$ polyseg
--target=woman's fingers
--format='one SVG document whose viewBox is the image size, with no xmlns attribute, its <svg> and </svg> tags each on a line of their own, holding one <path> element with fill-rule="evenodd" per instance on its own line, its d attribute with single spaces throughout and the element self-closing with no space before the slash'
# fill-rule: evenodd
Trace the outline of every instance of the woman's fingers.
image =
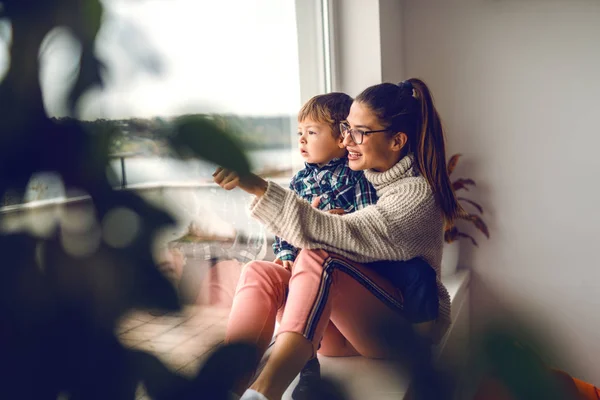
<svg viewBox="0 0 600 400">
<path fill-rule="evenodd" d="M 213 179 L 215 183 L 216 183 L 225 189 L 229 190 L 233 189 L 239 185 L 239 176 L 233 171 L 221 168 L 218 168 L 213 175 Z"/>
<path fill-rule="evenodd" d="M 224 189 L 229 190 L 231 190 L 239 186 L 240 181 L 239 177 L 237 175 L 233 176 L 228 176 L 224 184 L 221 185 Z"/>
<path fill-rule="evenodd" d="M 256 175 L 252 174 L 245 175 L 242 179 L 236 172 L 222 168 L 217 168 L 213 174 L 213 181 L 226 190 L 231 190 L 239 186 L 243 190 L 259 197 L 265 193 L 268 187 L 268 182 Z"/>
<path fill-rule="evenodd" d="M 345 213 L 344 209 L 339 209 L 340 208 L 336 209 L 332 209 L 328 211 L 328 213 L 337 215 L 341 215 L 345 214 Z"/>
<path fill-rule="evenodd" d="M 212 175 L 214 177 L 220 172 L 224 170 L 222 169 L 224 168 L 218 167 Z"/>
<path fill-rule="evenodd" d="M 289 271 L 291 272 L 292 271 L 293 263 L 292 261 L 286 260 L 287 261 L 283 261 L 283 267 Z"/>
<path fill-rule="evenodd" d="M 317 208 L 318 208 L 318 207 L 320 203 L 320 197 L 316 197 L 312 200 L 311 205 L 312 207 Z"/>
<path fill-rule="evenodd" d="M 331 214 L 341 215 L 345 214 L 345 213 L 344 209 L 337 208 L 337 209 L 328 210 L 327 212 Z M 311 205 L 314 208 L 319 208 L 321 198 L 319 196 L 317 197 L 316 197 L 312 200 Z"/>
<path fill-rule="evenodd" d="M 220 185 L 224 178 L 227 176 L 228 172 L 228 171 L 222 168 L 217 168 L 217 169 L 213 174 L 213 178 L 214 182 Z"/>
</svg>

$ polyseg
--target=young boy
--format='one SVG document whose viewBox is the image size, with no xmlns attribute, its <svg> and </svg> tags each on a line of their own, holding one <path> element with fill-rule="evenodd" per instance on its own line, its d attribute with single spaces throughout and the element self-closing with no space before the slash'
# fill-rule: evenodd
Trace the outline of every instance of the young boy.
<svg viewBox="0 0 600 400">
<path fill-rule="evenodd" d="M 339 125 L 348 115 L 353 99 L 344 93 L 331 93 L 313 97 L 303 106 L 298 115 L 298 131 L 300 152 L 305 161 L 305 168 L 299 171 L 292 179 L 289 187 L 298 195 L 310 202 L 321 210 L 336 213 L 350 213 L 377 202 L 376 191 L 364 176 L 362 171 L 353 171 L 348 166 L 347 153 L 343 144 Z M 308 362 L 301 372 L 299 381 L 292 395 L 293 400 L 303 400 L 311 397 L 311 385 L 316 384 L 320 378 L 320 366 L 316 357 Z M 295 259 L 299 250 L 276 236 L 273 248 L 276 257 L 275 261 L 291 271 Z"/>
<path fill-rule="evenodd" d="M 300 110 L 298 116 L 298 131 L 300 152 L 305 161 L 305 168 L 299 171 L 292 179 L 289 188 L 301 197 L 316 205 L 321 210 L 347 214 L 377 202 L 376 191 L 364 176 L 362 171 L 353 171 L 348 166 L 347 153 L 343 145 L 339 125 L 348 115 L 353 99 L 344 93 L 329 93 L 311 98 Z M 277 261 L 290 271 L 299 250 L 276 236 L 273 248 Z"/>
</svg>

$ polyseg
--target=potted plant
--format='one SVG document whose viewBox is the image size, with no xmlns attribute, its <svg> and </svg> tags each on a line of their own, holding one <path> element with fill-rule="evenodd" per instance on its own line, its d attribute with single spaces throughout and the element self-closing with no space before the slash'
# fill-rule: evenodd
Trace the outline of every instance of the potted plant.
<svg viewBox="0 0 600 400">
<path fill-rule="evenodd" d="M 460 249 L 460 238 L 466 238 L 470 240 L 473 245 L 478 246 L 477 241 L 470 235 L 459 230 L 455 223 L 449 223 L 445 225 L 444 236 L 444 245 L 441 269 L 442 276 L 452 275 L 456 270 L 458 262 Z M 483 214 L 483 209 L 478 203 L 463 197 L 458 196 L 458 201 L 465 203 L 476 210 L 472 213 L 465 210 L 457 219 L 471 222 L 482 234 L 489 238 L 489 232 L 487 226 L 480 215 Z M 452 182 L 452 187 L 455 192 L 463 190 L 468 192 L 470 187 L 477 185 L 474 180 L 466 178 L 460 178 Z M 449 159 L 447 167 L 448 175 L 451 175 L 457 164 L 461 154 L 455 154 Z"/>
</svg>

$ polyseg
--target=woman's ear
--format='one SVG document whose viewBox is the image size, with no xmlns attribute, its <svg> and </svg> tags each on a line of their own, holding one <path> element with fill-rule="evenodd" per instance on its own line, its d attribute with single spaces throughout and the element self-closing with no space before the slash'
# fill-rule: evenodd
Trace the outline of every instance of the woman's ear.
<svg viewBox="0 0 600 400">
<path fill-rule="evenodd" d="M 400 151 L 406 146 L 408 139 L 407 135 L 406 134 L 402 132 L 397 132 L 392 138 L 391 145 L 391 149 L 394 151 Z"/>
</svg>

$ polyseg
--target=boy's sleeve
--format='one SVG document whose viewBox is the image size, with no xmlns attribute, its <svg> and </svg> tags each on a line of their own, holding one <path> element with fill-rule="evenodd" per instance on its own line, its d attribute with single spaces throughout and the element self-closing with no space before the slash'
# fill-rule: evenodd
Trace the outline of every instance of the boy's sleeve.
<svg viewBox="0 0 600 400">
<path fill-rule="evenodd" d="M 298 253 L 298 249 L 293 246 L 280 238 L 276 236 L 275 241 L 273 245 L 273 250 L 277 258 L 283 261 L 294 261 Z"/>
<path fill-rule="evenodd" d="M 357 181 L 355 185 L 355 194 L 354 199 L 355 203 L 354 205 L 356 210 L 364 208 L 369 205 L 377 203 L 378 197 L 376 191 L 369 181 L 362 175 Z"/>
<path fill-rule="evenodd" d="M 298 253 L 298 249 L 279 237 L 275 235 L 275 240 L 272 247 L 274 253 L 277 258 L 283 261 L 294 261 Z M 299 178 L 299 172 L 291 180 L 288 188 L 298 194 L 297 184 L 296 183 Z"/>
</svg>

